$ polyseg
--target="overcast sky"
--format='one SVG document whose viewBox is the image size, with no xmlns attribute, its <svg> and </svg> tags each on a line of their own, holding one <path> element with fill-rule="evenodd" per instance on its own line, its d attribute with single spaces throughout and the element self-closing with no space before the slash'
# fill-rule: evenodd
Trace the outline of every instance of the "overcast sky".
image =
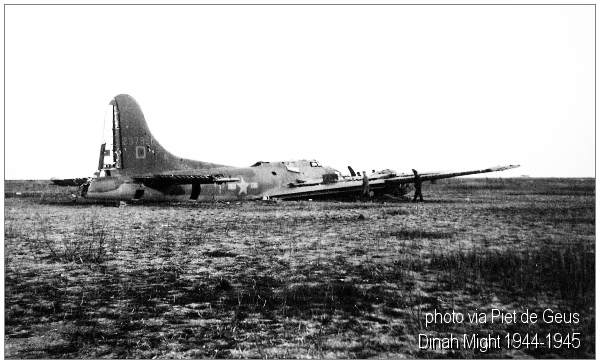
<svg viewBox="0 0 600 364">
<path fill-rule="evenodd" d="M 155 138 L 171 152 L 182 157 L 236 166 L 248 166 L 259 160 L 271 161 L 315 158 L 346 173 L 349 164 L 360 170 L 391 168 L 404 172 L 480 168 L 502 164 L 519 164 L 523 167 L 496 176 L 594 176 L 594 6 L 6 6 L 5 179 L 90 176 L 96 168 L 106 106 L 112 97 L 122 92 L 132 95 L 140 104 Z"/>
</svg>

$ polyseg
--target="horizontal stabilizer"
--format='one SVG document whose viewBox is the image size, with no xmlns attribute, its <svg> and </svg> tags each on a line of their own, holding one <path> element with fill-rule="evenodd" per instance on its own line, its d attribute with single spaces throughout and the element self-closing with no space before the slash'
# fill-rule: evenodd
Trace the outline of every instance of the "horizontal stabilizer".
<svg viewBox="0 0 600 364">
<path fill-rule="evenodd" d="M 62 186 L 72 186 L 77 187 L 82 185 L 87 182 L 89 178 L 76 178 L 62 179 L 52 178 L 51 180 L 55 185 Z"/>
</svg>

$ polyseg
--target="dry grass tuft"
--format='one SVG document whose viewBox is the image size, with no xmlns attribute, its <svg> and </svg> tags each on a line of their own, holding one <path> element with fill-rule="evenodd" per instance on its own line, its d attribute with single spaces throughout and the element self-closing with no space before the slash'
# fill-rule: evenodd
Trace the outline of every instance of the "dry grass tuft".
<svg viewBox="0 0 600 364">
<path fill-rule="evenodd" d="M 590 358 L 595 356 L 594 276 L 595 268 L 595 197 L 593 180 L 465 179 L 425 186 L 426 204 L 363 202 L 303 202 L 223 204 L 167 203 L 140 203 L 121 208 L 112 203 L 70 202 L 69 191 L 45 187 L 44 182 L 5 182 L 8 196 L 16 196 L 16 191 L 31 192 L 33 197 L 5 198 L 5 354 L 7 358 L 355 358 L 489 358 L 536 357 Z M 417 350 L 416 337 L 425 331 L 424 314 L 434 309 L 463 311 L 484 310 L 491 308 L 545 310 L 581 312 L 582 322 L 572 329 L 582 332 L 582 348 L 564 351 L 533 350 L 477 352 L 434 352 Z M 449 324 L 434 328 L 441 335 L 482 329 Z M 516 328 L 499 325 L 493 329 L 504 333 Z M 565 330 L 563 326 L 549 326 L 543 330 Z M 541 327 L 517 327 L 524 332 Z"/>
</svg>

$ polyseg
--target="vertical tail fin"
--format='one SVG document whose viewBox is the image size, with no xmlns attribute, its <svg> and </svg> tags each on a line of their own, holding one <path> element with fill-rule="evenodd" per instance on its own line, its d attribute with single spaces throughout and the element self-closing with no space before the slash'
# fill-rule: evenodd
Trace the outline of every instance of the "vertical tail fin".
<svg viewBox="0 0 600 364">
<path fill-rule="evenodd" d="M 113 167 L 120 170 L 124 174 L 142 174 L 173 170 L 192 169 L 203 169 L 221 167 L 221 165 L 210 163 L 180 158 L 170 153 L 152 136 L 140 107 L 130 95 L 121 94 L 113 98 L 110 103 L 113 108 L 112 125 Z"/>
</svg>

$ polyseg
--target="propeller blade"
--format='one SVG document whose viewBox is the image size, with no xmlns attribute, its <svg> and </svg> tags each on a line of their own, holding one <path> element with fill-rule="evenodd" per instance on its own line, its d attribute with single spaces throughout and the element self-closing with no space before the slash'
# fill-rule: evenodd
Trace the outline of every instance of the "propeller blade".
<svg viewBox="0 0 600 364">
<path fill-rule="evenodd" d="M 349 166 L 347 167 L 350 173 L 351 177 L 355 177 L 356 175 L 355 171 L 353 170 L 351 166 Z"/>
</svg>

